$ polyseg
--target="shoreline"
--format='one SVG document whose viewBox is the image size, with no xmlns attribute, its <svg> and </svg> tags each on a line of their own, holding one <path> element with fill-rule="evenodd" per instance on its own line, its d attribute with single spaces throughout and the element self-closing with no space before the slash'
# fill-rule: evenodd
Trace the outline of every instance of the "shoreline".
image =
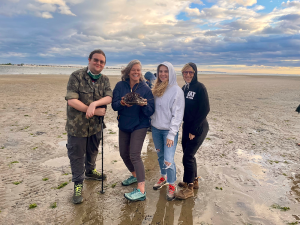
<svg viewBox="0 0 300 225">
<path fill-rule="evenodd" d="M 270 78 L 275 77 L 273 78 L 280 77 L 299 77 L 300 79 L 300 73 L 299 75 L 287 74 L 277 74 L 279 75 L 273 74 L 233 74 L 225 73 L 207 74 L 199 74 L 198 72 L 198 77 L 205 76 L 219 76 L 223 77 L 230 76 L 235 76 L 233 77 L 241 76 L 260 77 L 268 77 Z M 23 73 L 15 74 L 9 73 L 11 74 L 1 74 L 0 72 L 0 76 L 19 76 L 17 75 L 24 76 L 56 76 L 54 75 L 61 76 L 69 76 L 72 74 L 62 74 L 44 73 L 40 73 L 36 74 L 32 73 L 25 74 Z M 109 77 L 113 77 L 122 76 L 120 75 L 111 75 L 103 74 Z M 183 75 L 177 74 L 177 77 L 179 77 Z"/>
<path fill-rule="evenodd" d="M 19 66 L 3 65 L 1 66 L 8 69 L 1 69 L 0 65 L 0 75 L 31 75 L 35 74 L 36 75 L 50 75 L 54 74 L 61 75 L 69 75 L 73 72 L 80 68 L 84 68 L 85 66 L 81 67 L 81 66 L 75 67 L 77 66 L 59 66 L 61 67 L 53 66 Z M 279 76 L 300 77 L 300 73 L 298 74 L 287 74 L 281 73 L 283 74 L 265 73 L 251 73 L 243 72 L 245 73 L 233 72 L 227 72 L 209 71 L 202 70 L 198 71 L 198 75 L 219 75 L 242 76 L 272 76 L 276 77 Z M 104 68 L 103 73 L 108 76 L 121 74 L 121 68 L 113 67 L 108 68 Z M 155 73 L 157 68 L 142 68 L 142 74 L 148 71 Z M 181 68 L 175 68 L 177 76 L 181 76 Z"/>
</svg>

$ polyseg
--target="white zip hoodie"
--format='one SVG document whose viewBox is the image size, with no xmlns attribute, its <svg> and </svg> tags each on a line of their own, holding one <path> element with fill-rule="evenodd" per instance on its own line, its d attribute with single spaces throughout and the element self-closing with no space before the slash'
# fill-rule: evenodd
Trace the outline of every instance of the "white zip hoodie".
<svg viewBox="0 0 300 225">
<path fill-rule="evenodd" d="M 162 97 L 154 97 L 155 103 L 155 111 L 151 118 L 151 125 L 160 130 L 170 130 L 166 138 L 174 141 L 174 138 L 178 132 L 181 124 L 183 120 L 184 110 L 185 105 L 184 94 L 181 88 L 178 86 L 176 78 L 176 73 L 172 64 L 168 62 L 162 62 L 157 68 L 157 75 L 159 67 L 163 65 L 167 67 L 169 72 L 169 83 L 165 92 Z"/>
</svg>

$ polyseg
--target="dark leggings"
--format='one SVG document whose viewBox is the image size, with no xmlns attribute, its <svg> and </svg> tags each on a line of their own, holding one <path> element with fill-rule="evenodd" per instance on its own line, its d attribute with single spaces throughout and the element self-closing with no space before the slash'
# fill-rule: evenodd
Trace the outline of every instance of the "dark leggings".
<svg viewBox="0 0 300 225">
<path fill-rule="evenodd" d="M 189 129 L 188 125 L 184 124 L 183 125 L 182 145 L 183 151 L 183 159 L 184 171 L 183 182 L 189 183 L 193 183 L 194 180 L 197 176 L 197 164 L 196 160 L 195 155 L 199 148 L 202 144 L 206 137 L 209 129 L 209 125 L 206 119 L 202 124 L 203 125 L 199 128 L 201 132 L 199 135 L 195 135 L 194 139 L 190 140 L 189 137 Z"/>
<path fill-rule="evenodd" d="M 130 172 L 136 172 L 137 181 L 140 182 L 144 182 L 145 180 L 145 173 L 144 166 L 143 162 L 141 158 L 141 152 L 144 140 L 147 132 L 147 128 L 144 128 L 133 131 L 132 133 L 121 131 L 119 128 L 119 144 L 120 156 L 122 157 L 123 161 Z"/>
</svg>

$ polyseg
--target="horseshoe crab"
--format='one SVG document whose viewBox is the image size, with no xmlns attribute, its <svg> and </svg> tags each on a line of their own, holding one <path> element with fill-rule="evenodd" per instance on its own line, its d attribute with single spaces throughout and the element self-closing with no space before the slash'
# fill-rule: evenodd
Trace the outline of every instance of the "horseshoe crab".
<svg viewBox="0 0 300 225">
<path fill-rule="evenodd" d="M 124 101 L 126 104 L 133 105 L 137 105 L 143 103 L 145 103 L 147 100 L 141 97 L 140 94 L 134 92 L 131 92 L 127 93 L 124 97 Z"/>
</svg>

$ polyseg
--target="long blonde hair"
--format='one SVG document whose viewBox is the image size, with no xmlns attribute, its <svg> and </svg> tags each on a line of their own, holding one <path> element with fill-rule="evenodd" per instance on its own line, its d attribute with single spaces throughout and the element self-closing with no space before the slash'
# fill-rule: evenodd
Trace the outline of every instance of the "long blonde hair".
<svg viewBox="0 0 300 225">
<path fill-rule="evenodd" d="M 152 91 L 153 95 L 157 97 L 161 97 L 164 93 L 166 90 L 169 83 L 169 81 L 168 80 L 163 82 L 160 80 L 159 75 L 159 70 L 160 66 L 165 66 L 162 64 L 160 65 L 159 66 L 157 72 L 157 77 L 158 77 L 152 89 Z"/>
</svg>

